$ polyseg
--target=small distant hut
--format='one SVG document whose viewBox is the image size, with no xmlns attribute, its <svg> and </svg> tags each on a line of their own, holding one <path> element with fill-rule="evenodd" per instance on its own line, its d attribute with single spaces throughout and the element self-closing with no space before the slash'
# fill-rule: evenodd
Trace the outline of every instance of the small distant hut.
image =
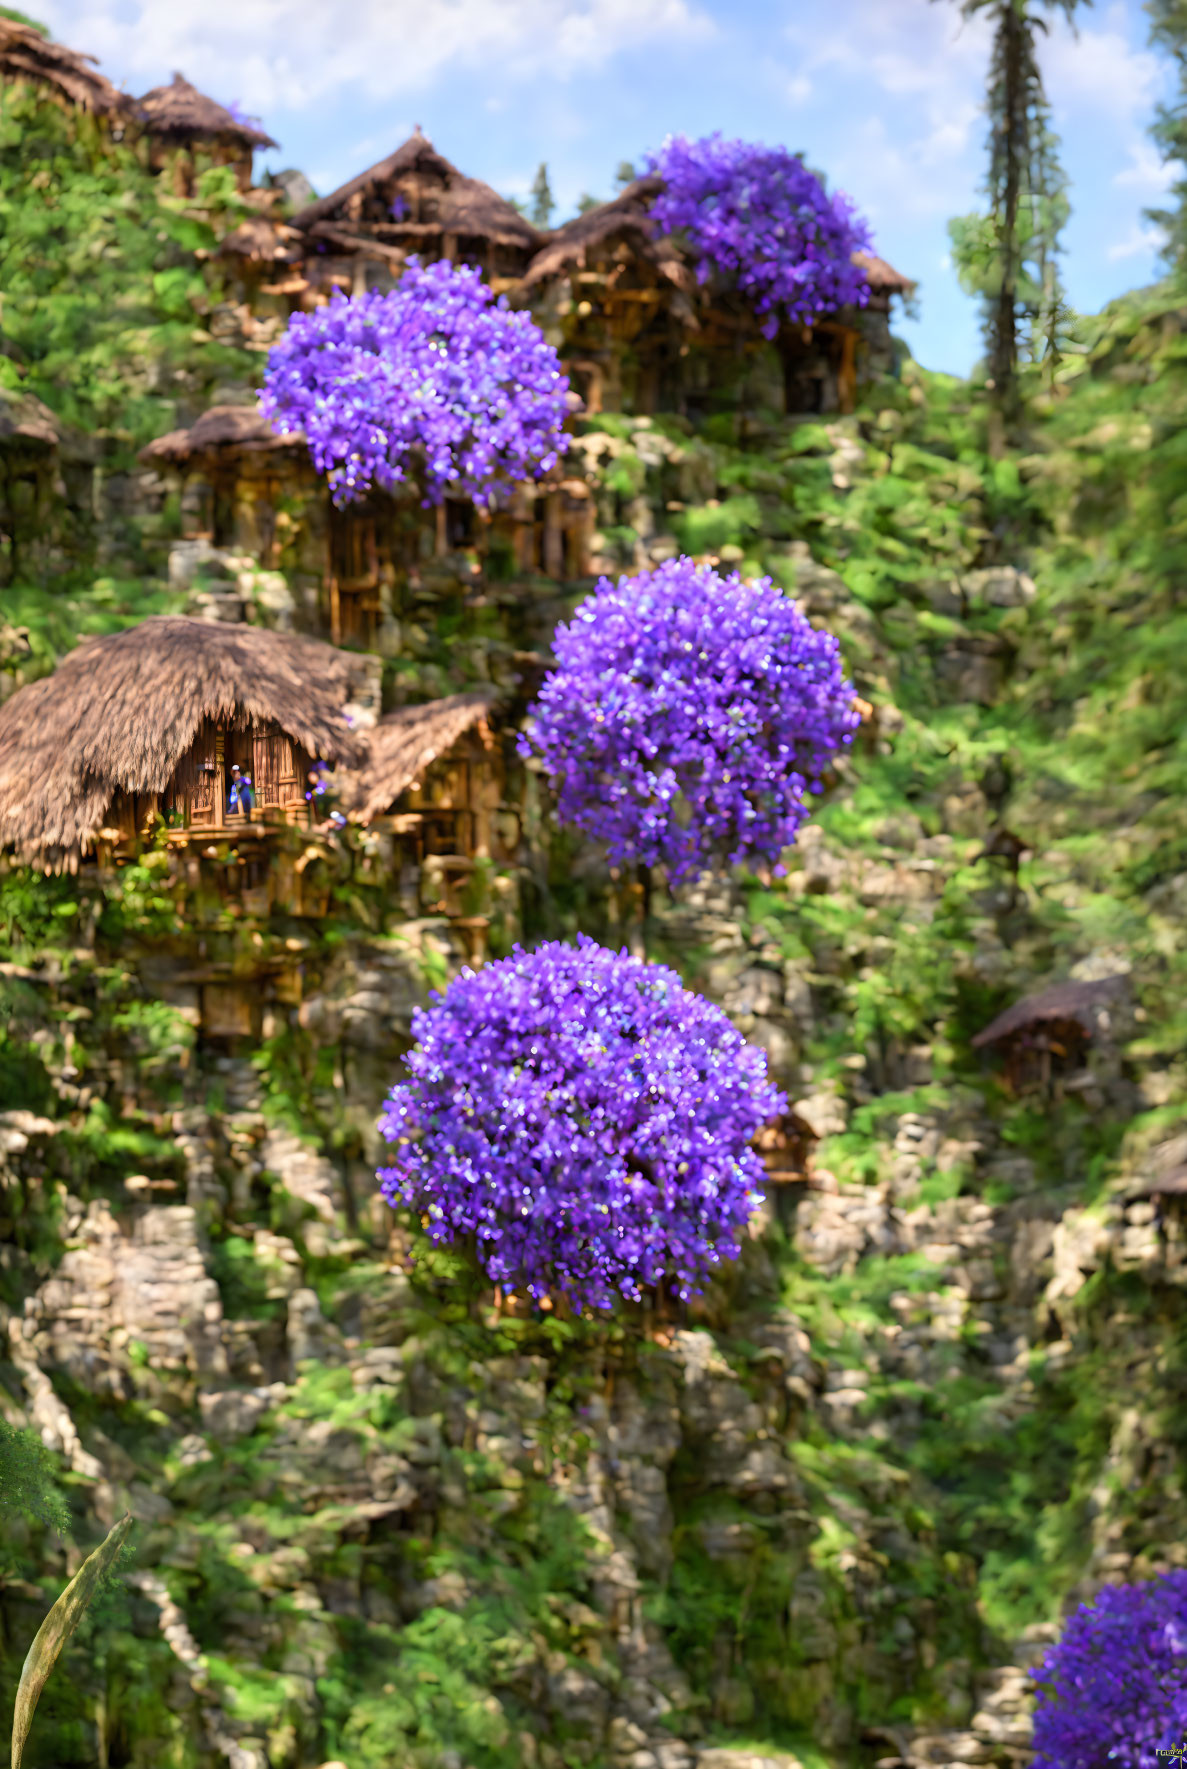
<svg viewBox="0 0 1187 1769">
<path fill-rule="evenodd" d="M 342 775 L 340 802 L 350 821 L 390 834 L 397 841 L 397 870 L 403 882 L 413 878 L 420 911 L 445 914 L 469 933 L 472 958 L 481 958 L 488 919 L 468 897 L 478 860 L 513 863 L 523 834 L 519 809 L 507 803 L 507 779 L 502 740 L 490 724 L 496 701 L 495 690 L 482 688 L 385 714 L 365 735 L 367 757 L 362 769 Z"/>
<path fill-rule="evenodd" d="M 175 195 L 193 196 L 198 173 L 207 166 L 231 166 L 235 171 L 240 190 L 246 191 L 252 184 L 252 156 L 255 148 L 274 148 L 279 144 L 253 123 L 240 117 L 197 90 L 181 73 L 175 73 L 171 84 L 152 89 L 136 102 L 137 113 L 149 138 L 149 164 L 153 171 L 171 168 Z"/>
<path fill-rule="evenodd" d="M 1005 1010 L 971 1040 L 974 1049 L 995 1051 L 1003 1058 L 1005 1080 L 1015 1092 L 1037 1087 L 1045 1089 L 1080 1068 L 1090 1043 L 1109 1029 L 1109 1013 L 1127 993 L 1128 979 L 1122 975 L 1111 975 L 1093 980 L 1067 981 L 1026 997 Z"/>
<path fill-rule="evenodd" d="M 516 285 L 545 237 L 491 187 L 458 171 L 419 131 L 391 155 L 292 216 L 292 225 L 303 234 L 306 244 L 304 269 L 312 301 L 328 298 L 333 286 L 355 293 L 392 287 L 410 253 L 428 260 L 444 259 L 477 265 L 497 292 Z"/>
<path fill-rule="evenodd" d="M 156 439 L 141 452 L 141 462 L 162 472 L 176 471 L 182 483 L 182 518 L 184 538 L 208 540 L 213 546 L 254 555 L 265 568 L 277 564 L 281 537 L 277 529 L 278 504 L 285 496 L 313 497 L 324 484 L 315 471 L 302 431 L 276 433 L 254 404 L 213 406 L 192 424 Z"/>
<path fill-rule="evenodd" d="M 784 325 L 773 345 L 765 339 L 751 306 L 719 276 L 701 284 L 677 241 L 660 235 L 651 211 L 663 181 L 651 174 L 557 229 L 533 259 L 521 286 L 559 348 L 568 373 L 590 411 L 621 410 L 644 414 L 666 409 L 707 416 L 725 396 L 783 408 L 792 414 L 851 410 L 861 374 L 890 368 L 893 359 L 888 324 L 891 295 L 908 293 L 914 285 L 882 260 L 861 252 L 854 257 L 865 269 L 871 292 L 868 306 L 827 315 L 810 325 Z"/>
<path fill-rule="evenodd" d="M 70 49 L 53 41 L 39 27 L 0 15 L 0 81 L 5 85 L 27 84 L 65 107 L 105 119 L 119 131 L 132 115 L 132 101 L 97 71 L 96 58 Z"/>
<path fill-rule="evenodd" d="M 272 213 L 258 213 L 250 216 L 223 238 L 215 255 L 238 287 L 237 294 L 257 315 L 263 311 L 277 312 L 286 318 L 307 285 L 300 269 L 300 234 Z M 255 197 L 262 198 L 274 193 L 256 192 Z"/>
<path fill-rule="evenodd" d="M 0 388 L 0 585 L 35 567 L 38 544 L 44 542 L 51 523 L 58 478 L 58 450 L 62 432 L 52 412 L 33 395 L 12 393 Z"/>
<path fill-rule="evenodd" d="M 268 826 L 309 822 L 305 783 L 313 760 L 358 767 L 366 750 L 344 717 L 354 681 L 351 658 L 313 640 L 178 617 L 154 617 L 135 627 L 81 644 L 49 676 L 18 691 L 0 707 L 0 847 L 45 870 L 74 870 L 88 854 L 119 861 L 164 819 L 174 843 L 238 833 L 263 836 Z M 256 806 L 250 811 L 229 806 L 234 767 L 251 778 Z"/>
</svg>

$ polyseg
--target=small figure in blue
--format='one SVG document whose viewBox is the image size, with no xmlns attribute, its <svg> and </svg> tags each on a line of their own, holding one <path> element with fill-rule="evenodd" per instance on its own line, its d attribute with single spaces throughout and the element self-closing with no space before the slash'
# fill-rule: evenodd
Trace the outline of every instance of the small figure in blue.
<svg viewBox="0 0 1187 1769">
<path fill-rule="evenodd" d="M 245 815 L 250 814 L 255 802 L 251 778 L 242 772 L 237 764 L 231 766 L 231 778 L 229 796 L 229 810 L 233 813 L 240 810 Z"/>
<path fill-rule="evenodd" d="M 346 827 L 346 817 L 333 806 L 333 789 L 328 777 L 329 767 L 325 761 L 318 760 L 313 763 L 307 774 L 308 785 L 305 795 L 306 802 L 310 805 L 311 820 L 320 815 L 330 828 L 339 829 Z"/>
</svg>

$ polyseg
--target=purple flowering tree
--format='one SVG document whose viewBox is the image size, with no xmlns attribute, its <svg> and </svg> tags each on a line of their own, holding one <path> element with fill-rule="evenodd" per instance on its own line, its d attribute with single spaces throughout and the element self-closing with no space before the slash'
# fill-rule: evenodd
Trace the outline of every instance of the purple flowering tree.
<svg viewBox="0 0 1187 1769">
<path fill-rule="evenodd" d="M 514 312 L 483 283 L 478 268 L 441 261 L 425 266 L 410 258 L 396 289 L 347 299 L 337 290 L 327 306 L 293 316 L 285 334 L 270 352 L 259 405 L 277 431 L 303 429 L 317 469 L 326 475 L 339 506 L 358 499 L 374 485 L 390 490 L 405 479 L 414 460 L 421 465 L 426 502 L 440 503 L 451 490 L 487 507 L 500 487 L 550 470 L 569 443 L 562 431 L 568 386 L 555 351 L 527 312 Z"/>
<path fill-rule="evenodd" d="M 834 751 L 850 742 L 860 720 L 834 637 L 814 627 L 768 577 L 747 582 L 682 557 L 614 585 L 607 578 L 554 637 L 555 669 L 546 679 L 519 742 L 520 754 L 540 756 L 558 794 L 560 819 L 608 846 L 610 861 L 664 865 L 671 886 L 711 868 L 741 862 L 775 865 L 810 813 L 806 799 Z"/>
<path fill-rule="evenodd" d="M 1181 1746 L 1187 1738 L 1187 1571 L 1175 1571 L 1145 1583 L 1106 1587 L 1091 1605 L 1083 1605 L 1071 1616 L 1059 1641 L 1049 1651 L 1035 1674 L 1039 1690 L 1034 1722 L 1034 1769 L 1152 1769 L 1156 1750 Z"/>
<path fill-rule="evenodd" d="M 869 229 L 843 193 L 828 194 L 819 178 L 788 150 L 725 139 L 715 133 L 695 142 L 676 136 L 648 158 L 647 169 L 665 180 L 652 212 L 662 231 L 680 236 L 697 259 L 697 275 L 703 283 L 716 271 L 730 277 L 764 320 L 763 333 L 773 339 L 782 320 L 803 324 L 847 304 L 864 305 L 870 293 L 864 271 L 851 260 L 853 252 L 871 245 Z"/>
<path fill-rule="evenodd" d="M 387 1199 L 420 1211 L 437 1242 L 474 1236 L 479 1261 L 494 1283 L 526 1288 L 533 1297 L 566 1293 L 577 1307 L 609 1308 L 617 1294 L 637 1300 L 643 1287 L 668 1282 L 683 1298 L 696 1291 L 711 1268 L 738 1254 L 740 1232 L 762 1196 L 763 1167 L 749 1143 L 760 1126 L 787 1106 L 768 1079 L 765 1053 L 748 1045 L 720 1009 L 687 990 L 672 970 L 612 952 L 579 935 L 577 947 L 554 943 L 466 972 L 413 1016 L 414 1047 L 407 1059 L 410 1080 L 394 1087 L 380 1121 L 381 1134 L 395 1146 L 393 1164 L 378 1174 Z"/>
</svg>

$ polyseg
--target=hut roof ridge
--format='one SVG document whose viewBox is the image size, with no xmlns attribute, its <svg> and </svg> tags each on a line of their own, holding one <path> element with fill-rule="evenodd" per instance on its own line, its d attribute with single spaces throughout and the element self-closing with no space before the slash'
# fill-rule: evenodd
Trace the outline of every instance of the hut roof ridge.
<svg viewBox="0 0 1187 1769">
<path fill-rule="evenodd" d="M 302 431 L 276 432 L 257 406 L 222 404 L 208 409 L 190 426 L 176 429 L 154 440 L 141 451 L 140 458 L 147 465 L 178 464 L 209 450 L 232 447 L 253 451 L 263 451 L 302 445 L 306 440 Z"/>
<path fill-rule="evenodd" d="M 355 195 L 409 172 L 422 171 L 434 172 L 444 180 L 451 202 L 451 213 L 440 222 L 441 231 L 479 234 L 532 247 L 540 245 L 545 237 L 488 184 L 464 174 L 435 149 L 427 137 L 417 132 L 389 155 L 328 194 L 303 208 L 291 218 L 293 226 L 309 232 L 322 223 L 331 223 L 341 208 Z"/>
<path fill-rule="evenodd" d="M 172 82 L 152 89 L 137 101 L 136 108 L 152 133 L 162 137 L 234 137 L 251 147 L 274 148 L 279 145 L 263 131 L 238 118 L 229 110 L 199 91 L 180 72 L 175 72 Z"/>
</svg>

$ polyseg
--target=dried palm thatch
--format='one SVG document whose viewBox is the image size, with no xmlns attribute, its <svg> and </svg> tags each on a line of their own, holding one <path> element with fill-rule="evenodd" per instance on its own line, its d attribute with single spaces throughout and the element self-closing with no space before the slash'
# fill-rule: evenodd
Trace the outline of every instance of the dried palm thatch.
<svg viewBox="0 0 1187 1769">
<path fill-rule="evenodd" d="M 223 239 L 218 249 L 219 256 L 236 257 L 257 264 L 293 263 L 298 255 L 292 248 L 292 242 L 300 238 L 295 230 L 264 215 L 249 217 Z"/>
<path fill-rule="evenodd" d="M 61 439 L 61 431 L 54 413 L 33 395 L 13 393 L 0 387 L 0 450 L 8 449 L 39 453 L 53 449 Z"/>
<path fill-rule="evenodd" d="M 487 184 L 465 176 L 436 150 L 419 131 L 388 157 L 294 215 L 291 223 L 311 236 L 351 247 L 375 244 L 356 237 L 358 226 L 381 225 L 384 240 L 414 249 L 435 237 L 450 234 L 533 251 L 545 237 Z M 391 214 L 392 197 L 401 181 L 410 181 L 431 195 L 433 213 L 426 218 L 412 214 L 401 220 Z M 364 211 L 375 207 L 380 213 L 369 223 Z M 343 222 L 356 230 L 343 236 Z"/>
<path fill-rule="evenodd" d="M 381 718 L 366 734 L 368 756 L 362 767 L 340 776 L 342 806 L 353 820 L 365 825 L 386 812 L 419 779 L 423 771 L 448 752 L 468 732 L 483 725 L 496 697 L 494 690 L 478 689 L 421 705 L 400 709 Z"/>
<path fill-rule="evenodd" d="M 305 445 L 305 437 L 301 431 L 275 433 L 266 419 L 255 406 L 220 405 L 209 409 L 190 427 L 170 432 L 149 444 L 141 451 L 140 458 L 147 466 L 181 465 L 196 457 L 222 451 L 262 452 Z"/>
<path fill-rule="evenodd" d="M 205 140 L 226 140 L 240 144 L 245 149 L 278 147 L 271 137 L 200 92 L 179 73 L 175 73 L 171 84 L 153 89 L 137 101 L 137 111 L 153 136 L 173 142 Z"/>
<path fill-rule="evenodd" d="M 1093 1036 L 1099 1028 L 1099 1013 L 1125 992 L 1129 983 L 1124 975 L 1111 975 L 1091 981 L 1068 981 L 1022 999 L 1004 1011 L 971 1040 L 973 1047 L 978 1049 L 1004 1042 L 1021 1033 L 1029 1033 L 1051 1024 L 1078 1025 L 1087 1037 Z"/>
<path fill-rule="evenodd" d="M 915 282 L 896 270 L 885 260 L 870 252 L 858 251 L 853 254 L 853 262 L 864 269 L 870 289 L 877 294 L 897 294 L 908 296 L 916 286 Z"/>
<path fill-rule="evenodd" d="M 119 116 L 131 113 L 131 100 L 96 70 L 94 57 L 74 51 L 54 42 L 32 26 L 0 16 L 0 80 L 27 80 L 46 89 L 58 100 L 99 116 Z"/>
<path fill-rule="evenodd" d="M 277 726 L 306 752 L 352 768 L 365 761 L 365 745 L 342 716 L 351 692 L 353 659 L 318 641 L 251 628 L 162 615 L 115 634 L 90 640 L 66 657 L 53 674 L 18 691 L 0 707 L 0 848 L 13 849 L 21 860 L 56 867 L 74 862 L 90 846 L 116 793 L 161 793 L 166 789 L 207 720 L 243 729 L 261 722 Z"/>
<path fill-rule="evenodd" d="M 683 288 L 691 284 L 690 272 L 672 247 L 660 248 L 654 243 L 657 229 L 650 212 L 652 202 L 664 187 L 662 179 L 651 175 L 630 183 L 616 198 L 586 211 L 556 230 L 532 260 L 523 282 L 527 288 L 576 268 L 586 268 L 590 256 L 614 238 L 626 239 L 634 252 L 656 266 L 667 278 Z"/>
</svg>

